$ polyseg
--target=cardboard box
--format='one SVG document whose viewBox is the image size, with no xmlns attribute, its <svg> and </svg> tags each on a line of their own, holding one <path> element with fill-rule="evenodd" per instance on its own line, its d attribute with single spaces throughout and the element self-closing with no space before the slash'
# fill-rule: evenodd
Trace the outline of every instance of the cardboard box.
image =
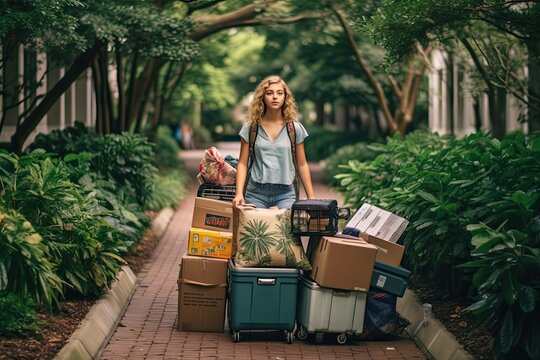
<svg viewBox="0 0 540 360">
<path fill-rule="evenodd" d="M 227 272 L 227 260 L 221 259 L 195 257 L 184 254 L 180 267 L 180 271 L 178 283 L 179 288 L 178 307 L 179 317 L 178 326 L 178 330 L 196 331 L 223 332 L 225 319 L 226 276 Z"/>
<path fill-rule="evenodd" d="M 389 264 L 395 266 L 400 266 L 401 261 L 404 253 L 404 246 L 388 241 L 379 238 L 366 233 L 361 233 L 361 238 L 371 244 L 375 245 L 377 248 L 377 255 L 376 259 L 381 262 Z"/>
<path fill-rule="evenodd" d="M 233 220 L 232 203 L 230 202 L 204 198 L 196 196 L 192 221 L 192 227 L 217 231 L 233 232 Z"/>
<path fill-rule="evenodd" d="M 345 226 L 345 228 L 353 228 L 357 229 L 362 233 L 366 233 L 384 240 L 396 243 L 408 224 L 409 221 L 390 212 L 369 204 L 364 203 L 361 207 L 354 215 L 351 219 Z"/>
<path fill-rule="evenodd" d="M 324 236 L 320 240 L 311 256 L 312 269 L 310 273 L 311 278 L 322 287 L 350 290 L 363 291 L 368 291 L 370 285 L 375 259 L 377 255 L 377 248 L 369 243 L 356 239 L 341 238 Z"/>
<path fill-rule="evenodd" d="M 221 232 L 197 228 L 192 227 L 189 232 L 189 237 L 187 253 L 188 255 L 212 257 L 226 259 L 231 258 L 232 250 L 232 233 L 228 232 Z"/>
</svg>

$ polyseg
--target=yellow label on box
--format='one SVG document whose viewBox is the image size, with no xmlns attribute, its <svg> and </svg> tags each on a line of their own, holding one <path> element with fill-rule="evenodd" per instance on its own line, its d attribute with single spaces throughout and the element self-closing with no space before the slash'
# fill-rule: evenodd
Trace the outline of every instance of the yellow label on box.
<svg viewBox="0 0 540 360">
<path fill-rule="evenodd" d="M 189 232 L 189 239 L 187 252 L 189 255 L 213 257 L 217 258 L 230 259 L 232 252 L 232 233 L 228 232 L 221 232 L 197 228 L 191 228 Z"/>
</svg>

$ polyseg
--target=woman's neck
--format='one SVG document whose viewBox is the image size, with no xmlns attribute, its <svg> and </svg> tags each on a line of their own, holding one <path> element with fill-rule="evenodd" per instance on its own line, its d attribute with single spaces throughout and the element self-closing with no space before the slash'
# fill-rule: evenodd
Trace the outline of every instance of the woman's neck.
<svg viewBox="0 0 540 360">
<path fill-rule="evenodd" d="M 276 110 L 270 109 L 272 110 L 269 110 L 263 115 L 262 120 L 265 121 L 271 122 L 278 121 L 284 121 L 282 113 L 280 109 Z"/>
</svg>

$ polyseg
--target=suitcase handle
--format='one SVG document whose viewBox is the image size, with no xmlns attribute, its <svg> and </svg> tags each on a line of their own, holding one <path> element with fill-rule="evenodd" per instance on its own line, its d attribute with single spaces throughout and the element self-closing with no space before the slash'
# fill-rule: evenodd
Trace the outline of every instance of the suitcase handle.
<svg viewBox="0 0 540 360">
<path fill-rule="evenodd" d="M 257 280 L 257 284 L 260 285 L 275 285 L 276 281 L 276 279 L 274 278 L 258 278 Z"/>
</svg>

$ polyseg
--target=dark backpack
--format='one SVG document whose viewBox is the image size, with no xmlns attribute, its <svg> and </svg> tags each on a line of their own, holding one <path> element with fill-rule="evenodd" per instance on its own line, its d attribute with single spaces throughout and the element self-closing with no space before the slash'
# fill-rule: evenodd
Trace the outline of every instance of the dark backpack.
<svg viewBox="0 0 540 360">
<path fill-rule="evenodd" d="M 250 127 L 249 140 L 249 146 L 248 167 L 246 181 L 246 187 L 248 180 L 250 171 L 253 163 L 255 159 L 255 144 L 258 133 L 259 127 L 257 123 L 253 122 Z M 291 151 L 294 167 L 295 165 L 295 172 L 297 171 L 296 146 L 296 133 L 295 129 L 294 122 L 291 121 L 286 123 L 287 130 L 291 146 Z M 297 178 L 295 175 L 294 185 L 297 200 L 299 197 L 299 188 Z M 244 188 L 244 194 L 245 192 L 245 186 Z"/>
</svg>

